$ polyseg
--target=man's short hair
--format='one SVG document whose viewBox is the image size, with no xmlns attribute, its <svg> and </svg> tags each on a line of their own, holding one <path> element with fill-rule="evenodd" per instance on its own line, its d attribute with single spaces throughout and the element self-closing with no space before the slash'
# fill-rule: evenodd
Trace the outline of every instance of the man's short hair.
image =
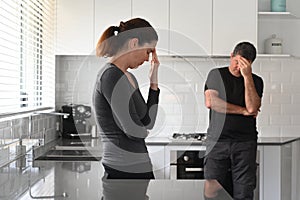
<svg viewBox="0 0 300 200">
<path fill-rule="evenodd" d="M 235 47 L 233 52 L 233 56 L 239 55 L 243 57 L 252 62 L 256 59 L 256 49 L 253 44 L 252 44 L 249 42 L 242 42 L 238 43 Z"/>
</svg>

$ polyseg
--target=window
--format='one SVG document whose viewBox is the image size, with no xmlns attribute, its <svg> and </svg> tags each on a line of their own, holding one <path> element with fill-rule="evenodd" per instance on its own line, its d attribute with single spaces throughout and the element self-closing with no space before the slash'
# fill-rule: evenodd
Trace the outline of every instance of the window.
<svg viewBox="0 0 300 200">
<path fill-rule="evenodd" d="M 0 90 L 0 114 L 14 113 L 48 107 L 54 107 L 55 101 L 55 68 L 54 45 L 54 36 L 55 4 L 54 0 L 0 0 Z"/>
</svg>

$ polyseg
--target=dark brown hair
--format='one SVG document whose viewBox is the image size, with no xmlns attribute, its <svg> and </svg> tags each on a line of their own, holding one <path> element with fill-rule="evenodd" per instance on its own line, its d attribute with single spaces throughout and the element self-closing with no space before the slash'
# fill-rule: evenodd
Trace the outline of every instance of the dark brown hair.
<svg viewBox="0 0 300 200">
<path fill-rule="evenodd" d="M 96 48 L 96 55 L 100 57 L 110 57 L 116 55 L 118 52 L 124 45 L 128 40 L 134 38 L 138 38 L 139 44 L 140 46 L 146 43 L 150 43 L 158 40 L 158 36 L 156 32 L 149 22 L 143 19 L 139 18 L 135 18 L 129 20 L 125 22 L 120 22 L 120 26 L 111 26 L 106 29 L 103 33 L 98 41 Z"/>
<path fill-rule="evenodd" d="M 233 52 L 233 56 L 239 55 L 243 57 L 252 62 L 256 59 L 256 49 L 253 44 L 252 44 L 248 42 L 240 42 L 240 43 L 236 45 Z"/>
</svg>

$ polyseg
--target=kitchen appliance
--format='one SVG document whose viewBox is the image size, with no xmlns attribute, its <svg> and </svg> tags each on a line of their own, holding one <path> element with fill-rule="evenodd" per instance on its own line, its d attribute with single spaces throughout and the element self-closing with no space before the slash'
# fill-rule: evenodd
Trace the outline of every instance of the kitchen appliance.
<svg viewBox="0 0 300 200">
<path fill-rule="evenodd" d="M 170 169 L 171 169 L 170 174 L 170 179 L 204 179 L 204 160 L 205 150 L 190 150 L 186 151 L 180 150 L 170 151 L 171 160 Z M 184 143 L 194 145 L 194 144 L 199 145 L 205 145 L 206 137 L 206 133 L 193 132 L 191 133 L 174 133 L 170 139 L 174 143 Z"/>
<path fill-rule="evenodd" d="M 279 38 L 277 38 L 276 34 L 273 34 L 271 37 L 271 38 L 266 39 L 264 45 L 265 49 L 265 53 L 268 54 L 281 54 L 282 52 L 282 40 Z"/>
<path fill-rule="evenodd" d="M 190 142 L 194 143 L 194 142 L 198 144 L 199 143 L 205 143 L 206 139 L 206 133 L 200 133 L 195 132 L 191 133 L 173 133 L 172 137 L 170 138 L 172 142 L 188 142 L 186 143 Z"/>
<path fill-rule="evenodd" d="M 87 123 L 86 119 L 90 118 L 91 116 L 91 107 L 80 104 L 68 104 L 70 105 L 66 105 L 62 106 L 62 109 L 63 113 L 69 113 L 69 114 L 68 118 L 63 118 L 63 130 L 62 135 L 64 138 L 85 137 L 89 137 L 92 135 L 86 131 L 87 127 Z"/>
<path fill-rule="evenodd" d="M 171 167 L 170 178 L 173 179 L 204 179 L 204 159 L 205 151 L 172 151 L 171 153 L 171 157 L 175 157 L 174 162 L 171 162 L 170 167 Z"/>
</svg>

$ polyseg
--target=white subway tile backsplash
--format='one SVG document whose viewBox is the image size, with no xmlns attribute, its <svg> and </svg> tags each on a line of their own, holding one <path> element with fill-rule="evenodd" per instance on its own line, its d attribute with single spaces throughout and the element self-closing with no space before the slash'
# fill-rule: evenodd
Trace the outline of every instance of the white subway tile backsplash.
<svg viewBox="0 0 300 200">
<path fill-rule="evenodd" d="M 168 137 L 170 136 L 173 131 L 174 133 L 174 126 L 159 126 L 155 125 L 153 129 L 148 132 L 150 132 L 149 137 Z"/>
<path fill-rule="evenodd" d="M 279 104 L 266 104 L 264 105 L 263 103 L 261 110 L 262 115 L 269 115 L 270 113 L 275 114 L 281 114 L 281 105 Z"/>
<path fill-rule="evenodd" d="M 277 114 L 282 114 L 281 109 L 281 105 L 279 104 L 268 104 L 266 105 L 262 105 L 261 111 L 261 115 L 271 115 L 272 112 L 272 115 Z"/>
<path fill-rule="evenodd" d="M 300 131 L 300 125 L 296 126 L 282 126 L 281 129 L 281 135 L 279 136 L 284 137 L 299 137 Z"/>
<path fill-rule="evenodd" d="M 14 127 L 13 125 L 12 132 L 12 138 L 16 139 L 17 138 L 21 138 L 22 134 L 22 130 L 20 125 L 15 125 Z"/>
<path fill-rule="evenodd" d="M 194 71 L 190 72 L 184 72 L 185 81 L 188 83 L 190 82 L 195 83 L 204 83 L 206 79 L 207 74 L 202 73 L 204 72 L 198 71 Z"/>
<path fill-rule="evenodd" d="M 188 93 L 193 94 L 194 92 L 194 88 L 195 88 L 194 84 L 191 84 L 187 82 L 183 82 L 183 83 L 174 84 L 173 88 L 176 93 Z"/>
<path fill-rule="evenodd" d="M 291 59 L 284 59 L 281 61 L 282 69 L 283 72 L 287 71 L 298 72 L 300 71 L 300 59 L 298 58 L 295 58 Z"/>
<path fill-rule="evenodd" d="M 3 130 L 4 129 L 0 128 L 0 139 L 4 138 Z M 2 141 L 1 139 L 0 146 Z"/>
<path fill-rule="evenodd" d="M 178 70 L 175 69 L 170 67 L 166 67 L 162 66 L 159 70 L 159 84 L 168 85 L 176 83 L 183 83 L 187 82 L 182 71 Z M 149 79 L 150 78 L 146 77 L 143 79 L 142 80 L 140 75 L 138 78 L 137 76 L 139 82 L 149 83 Z M 148 67 L 146 73 L 146 69 L 143 74 L 144 74 L 148 75 Z M 139 71 L 141 71 L 140 69 Z"/>
<path fill-rule="evenodd" d="M 191 62 L 187 60 L 182 60 L 182 62 L 179 61 L 179 62 L 174 63 L 174 67 L 173 65 L 174 71 L 175 71 L 179 73 L 183 73 L 182 74 L 185 72 L 193 72 L 197 71 L 195 69 L 195 65 Z"/>
<path fill-rule="evenodd" d="M 6 121 L 2 121 L 4 122 L 0 122 L 0 129 L 4 128 L 8 126 L 8 122 Z"/>
<path fill-rule="evenodd" d="M 291 81 L 292 83 L 296 83 L 299 82 L 300 76 L 300 70 L 298 71 L 296 71 L 292 72 L 292 76 Z M 300 69 L 300 66 L 299 67 Z"/>
<path fill-rule="evenodd" d="M 195 114 L 196 110 L 196 105 L 194 104 L 184 104 L 178 105 L 180 104 L 176 104 L 172 105 L 174 106 L 174 111 L 175 109 L 178 113 L 179 110 L 179 114 L 184 115 L 191 115 Z"/>
<path fill-rule="evenodd" d="M 279 73 L 271 72 L 270 75 L 271 78 L 270 79 L 272 83 L 276 82 L 283 83 L 290 83 L 292 79 L 292 74 L 291 72 Z"/>
<path fill-rule="evenodd" d="M 11 127 L 7 127 L 3 129 L 3 138 L 6 139 L 11 139 L 12 137 L 12 132 Z"/>
<path fill-rule="evenodd" d="M 264 61 L 260 61 L 260 71 L 263 72 L 273 72 L 277 73 L 281 71 L 281 65 L 280 60 L 273 60 L 275 61 L 267 60 L 262 60 Z"/>
<path fill-rule="evenodd" d="M 296 125 L 300 126 L 300 114 L 296 115 L 292 115 L 292 123 L 291 121 L 292 125 Z"/>
<path fill-rule="evenodd" d="M 206 131 L 208 124 L 208 110 L 204 104 L 203 87 L 209 71 L 214 68 L 224 66 L 228 66 L 230 58 L 180 58 L 162 57 L 160 60 L 161 64 L 159 71 L 159 86 L 161 90 L 160 100 L 160 104 L 157 123 L 152 131 L 156 136 L 170 136 L 172 132 L 181 131 L 192 131 L 194 125 L 199 122 L 201 130 Z M 300 91 L 300 59 L 294 58 L 262 58 L 258 57 L 252 66 L 253 72 L 262 77 L 264 81 L 264 89 L 261 112 L 257 119 L 259 134 L 261 136 L 279 136 L 284 135 L 284 128 L 289 127 L 290 132 L 300 137 L 300 133 L 295 133 L 299 125 Z M 88 57 L 82 56 L 59 56 L 57 59 L 56 106 L 60 108 L 61 105 L 68 103 L 86 103 L 90 102 L 96 74 L 106 61 L 106 59 L 100 59 L 92 56 Z M 135 70 L 130 71 L 136 76 L 139 83 L 142 88 L 142 92 L 146 100 L 149 86 L 149 63 L 145 63 L 144 65 Z M 195 120 L 197 117 L 201 122 Z"/>
<path fill-rule="evenodd" d="M 276 125 L 291 125 L 291 116 L 287 115 L 271 115 L 270 118 L 270 124 L 271 126 Z"/>
<path fill-rule="evenodd" d="M 198 115 L 188 114 L 190 115 L 183 115 L 183 121 L 182 126 L 198 127 L 199 125 L 204 123 L 204 120 Z"/>
<path fill-rule="evenodd" d="M 160 99 L 161 102 L 165 104 L 168 103 L 175 104 L 179 103 L 177 104 L 181 104 L 183 103 L 185 98 L 184 94 L 174 94 L 168 93 L 170 94 L 161 94 Z"/>
<path fill-rule="evenodd" d="M 300 114 L 300 104 L 282 104 L 281 110 L 282 108 L 282 114 L 288 115 L 286 114 L 292 115 L 296 115 Z"/>
<path fill-rule="evenodd" d="M 298 82 L 294 83 L 286 83 L 282 84 L 282 91 L 283 93 L 298 94 L 300 93 L 300 79 Z"/>
<path fill-rule="evenodd" d="M 270 103 L 273 104 L 291 104 L 292 100 L 292 95 L 287 93 L 282 93 L 280 94 L 271 94 L 270 97 Z"/>
<path fill-rule="evenodd" d="M 292 104 L 300 104 L 300 93 L 296 94 L 298 93 L 294 94 L 292 94 Z"/>
<path fill-rule="evenodd" d="M 281 93 L 282 89 L 282 84 L 280 83 L 265 83 L 264 86 L 264 93 L 274 94 L 275 93 Z"/>
<path fill-rule="evenodd" d="M 281 133 L 281 127 L 279 126 L 263 126 L 259 127 L 259 136 L 268 137 L 280 137 Z"/>
</svg>

